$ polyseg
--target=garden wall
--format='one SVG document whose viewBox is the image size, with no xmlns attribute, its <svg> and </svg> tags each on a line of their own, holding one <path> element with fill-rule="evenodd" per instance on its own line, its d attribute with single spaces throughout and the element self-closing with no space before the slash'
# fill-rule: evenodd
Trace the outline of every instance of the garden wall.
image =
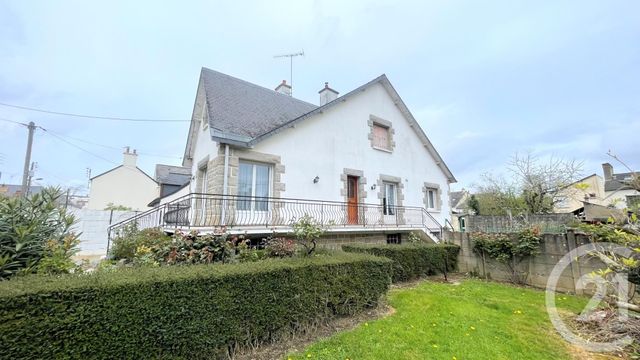
<svg viewBox="0 0 640 360">
<path fill-rule="evenodd" d="M 524 271 L 528 268 L 530 273 L 525 284 L 540 288 L 545 288 L 550 274 L 556 265 L 564 255 L 577 247 L 589 242 L 588 238 L 581 234 L 577 234 L 572 231 L 568 231 L 564 234 L 544 234 L 541 241 L 540 254 L 527 260 L 520 264 L 520 269 Z M 472 273 L 478 276 L 503 281 L 510 281 L 510 274 L 506 267 L 492 259 L 485 258 L 484 264 L 480 256 L 473 251 L 473 242 L 469 233 L 448 232 L 448 236 L 451 242 L 461 247 L 458 260 L 458 267 L 460 272 Z M 604 268 L 604 264 L 595 259 L 587 259 L 583 257 L 577 261 L 573 261 L 562 274 L 557 284 L 557 289 L 561 291 L 574 292 L 579 294 L 586 292 L 575 286 L 580 278 L 596 270 Z"/>
<path fill-rule="evenodd" d="M 548 214 L 526 215 L 523 217 L 518 217 L 482 215 L 471 215 L 465 216 L 465 232 L 487 232 L 491 233 L 500 232 L 510 232 L 518 229 L 528 224 L 536 224 L 546 232 L 553 233 L 564 233 L 565 225 L 574 219 L 573 214 Z"/>
<path fill-rule="evenodd" d="M 138 213 L 133 211 L 98 210 L 88 209 L 70 209 L 76 218 L 77 222 L 73 229 L 77 232 L 81 232 L 80 239 L 80 251 L 77 257 L 90 259 L 95 258 L 99 258 L 106 255 L 108 239 L 108 227 L 111 225 L 131 217 Z"/>
</svg>

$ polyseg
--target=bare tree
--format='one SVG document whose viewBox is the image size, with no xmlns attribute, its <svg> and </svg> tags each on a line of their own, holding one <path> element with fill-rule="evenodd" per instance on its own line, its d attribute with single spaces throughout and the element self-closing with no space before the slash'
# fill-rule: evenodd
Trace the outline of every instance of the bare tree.
<svg viewBox="0 0 640 360">
<path fill-rule="evenodd" d="M 554 204 L 560 200 L 556 197 L 557 193 L 572 183 L 578 180 L 582 172 L 583 162 L 550 157 L 548 161 L 544 161 L 530 153 L 523 155 L 516 153 L 512 158 L 509 164 L 509 170 L 514 176 L 516 182 L 522 193 L 528 211 L 535 214 L 552 212 Z"/>
</svg>

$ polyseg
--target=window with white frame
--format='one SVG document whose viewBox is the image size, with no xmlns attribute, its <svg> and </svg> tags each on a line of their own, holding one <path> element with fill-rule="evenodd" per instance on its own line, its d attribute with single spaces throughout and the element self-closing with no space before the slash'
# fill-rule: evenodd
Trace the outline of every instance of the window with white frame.
<svg viewBox="0 0 640 360">
<path fill-rule="evenodd" d="M 237 204 L 238 210 L 247 211 L 268 211 L 268 198 L 270 194 L 271 165 L 250 162 L 240 161 L 238 177 L 238 194 L 239 198 Z"/>
<path fill-rule="evenodd" d="M 427 209 L 436 209 L 437 207 L 437 202 L 436 204 L 437 199 L 437 195 L 438 189 L 436 188 L 426 188 L 426 198 L 425 198 Z"/>
<path fill-rule="evenodd" d="M 384 189 L 383 198 L 383 209 L 384 215 L 395 215 L 397 202 L 397 184 L 388 182 L 383 182 Z"/>
</svg>

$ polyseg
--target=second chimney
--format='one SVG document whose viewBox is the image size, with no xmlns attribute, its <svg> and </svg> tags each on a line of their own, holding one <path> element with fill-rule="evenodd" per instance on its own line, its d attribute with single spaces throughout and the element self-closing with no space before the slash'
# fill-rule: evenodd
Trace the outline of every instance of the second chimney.
<svg viewBox="0 0 640 360">
<path fill-rule="evenodd" d="M 137 156 L 138 156 L 136 151 L 134 148 L 133 152 L 130 151 L 130 147 L 126 146 L 124 154 L 123 152 L 123 165 L 129 167 L 136 167 L 137 161 Z"/>
<path fill-rule="evenodd" d="M 604 179 L 605 181 L 614 179 L 613 178 L 613 166 L 609 163 L 606 163 L 602 164 Z"/>
<path fill-rule="evenodd" d="M 282 80 L 282 83 L 278 85 L 275 89 L 275 91 L 286 95 L 291 96 L 292 94 L 292 87 L 286 83 L 286 80 Z"/>
<path fill-rule="evenodd" d="M 325 82 L 325 84 L 324 88 L 319 91 L 320 97 L 320 106 L 322 106 L 334 100 L 338 97 L 339 92 L 338 92 L 334 90 L 329 87 L 328 82 Z"/>
</svg>

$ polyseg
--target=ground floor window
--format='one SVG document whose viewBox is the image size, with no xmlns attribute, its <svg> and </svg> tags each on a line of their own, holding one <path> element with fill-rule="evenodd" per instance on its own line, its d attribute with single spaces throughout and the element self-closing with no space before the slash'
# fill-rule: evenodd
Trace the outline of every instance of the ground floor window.
<svg viewBox="0 0 640 360">
<path fill-rule="evenodd" d="M 237 204 L 238 210 L 249 211 L 268 211 L 268 198 L 270 194 L 271 165 L 250 162 L 240 161 L 239 167 L 238 184 L 238 193 L 239 198 Z"/>
<path fill-rule="evenodd" d="M 399 233 L 395 234 L 387 234 L 387 244 L 401 244 L 401 234 Z"/>
<path fill-rule="evenodd" d="M 426 191 L 426 205 L 428 209 L 436 209 L 436 201 L 437 189 L 433 188 L 427 188 Z"/>
<path fill-rule="evenodd" d="M 383 198 L 383 209 L 384 215 L 395 215 L 396 209 L 397 190 L 397 186 L 395 183 L 383 182 L 384 189 Z"/>
</svg>

